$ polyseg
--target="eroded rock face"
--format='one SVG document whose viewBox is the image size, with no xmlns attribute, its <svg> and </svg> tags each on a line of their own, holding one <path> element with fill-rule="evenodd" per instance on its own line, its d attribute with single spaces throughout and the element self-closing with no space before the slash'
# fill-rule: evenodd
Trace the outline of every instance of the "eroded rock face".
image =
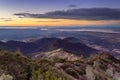
<svg viewBox="0 0 120 80">
<path fill-rule="evenodd" d="M 0 80 L 13 80 L 13 76 L 12 76 L 8 74 L 7 75 L 3 73 L 0 77 Z"/>
<path fill-rule="evenodd" d="M 96 55 L 92 55 L 91 57 L 87 58 L 79 57 L 63 50 L 64 49 L 57 49 L 57 50 L 50 52 L 45 53 L 43 54 L 42 52 L 42 57 L 37 57 L 33 60 L 26 57 L 22 55 L 17 53 L 18 54 L 13 53 L 15 54 L 5 51 L 1 51 L 0 54 L 0 80 L 33 80 L 33 78 L 37 80 L 41 79 L 48 80 L 54 80 L 54 78 L 57 80 L 62 80 L 60 79 L 67 80 L 120 80 L 120 61 L 110 55 L 106 53 L 104 53 Z M 43 56 L 44 54 L 44 58 Z"/>
<path fill-rule="evenodd" d="M 106 70 L 106 74 L 114 80 L 120 80 L 120 72 L 118 72 L 114 69 L 116 68 L 110 67 Z"/>
<path fill-rule="evenodd" d="M 95 80 L 95 75 L 93 67 L 88 65 L 86 68 L 86 74 L 87 80 Z"/>
<path fill-rule="evenodd" d="M 113 79 L 118 80 L 120 80 L 120 73 L 115 73 L 113 77 Z"/>
<path fill-rule="evenodd" d="M 61 49 L 52 50 L 54 51 L 40 53 L 34 56 L 34 58 L 41 58 L 52 59 L 56 57 L 62 59 L 64 59 L 70 61 L 74 61 L 78 59 L 80 57 L 72 53 L 68 52 L 63 49 L 59 48 Z"/>
<path fill-rule="evenodd" d="M 116 59 L 110 55 L 106 53 L 103 53 L 95 56 L 93 56 L 90 58 L 79 61 L 75 61 L 64 63 L 58 66 L 62 66 L 60 67 L 68 74 L 72 76 L 78 80 L 119 80 L 120 78 L 119 73 L 120 75 L 120 61 Z M 74 75 L 75 73 L 77 75 Z M 73 72 L 74 74 L 72 74 Z"/>
</svg>

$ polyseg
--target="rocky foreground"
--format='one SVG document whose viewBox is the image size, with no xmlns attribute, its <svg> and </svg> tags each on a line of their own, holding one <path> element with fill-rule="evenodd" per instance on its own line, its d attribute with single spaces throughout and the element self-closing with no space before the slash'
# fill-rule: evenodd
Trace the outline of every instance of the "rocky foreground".
<svg viewBox="0 0 120 80">
<path fill-rule="evenodd" d="M 112 56 L 106 53 L 97 54 L 91 55 L 91 56 L 87 58 L 83 58 L 82 56 L 75 58 L 74 60 L 70 60 L 68 57 L 64 56 L 63 56 L 64 58 L 63 59 L 59 52 L 58 55 L 61 57 L 49 56 L 48 57 L 50 58 L 46 58 L 47 57 L 46 55 L 45 58 L 35 58 L 34 59 L 28 58 L 24 56 L 19 52 L 13 53 L 6 51 L 1 50 L 0 53 L 0 80 L 120 80 L 120 61 L 115 58 Z M 73 56 L 71 54 L 67 53 L 65 54 L 67 55 L 71 55 L 71 59 L 72 59 Z M 53 53 L 48 53 L 51 54 Z"/>
</svg>

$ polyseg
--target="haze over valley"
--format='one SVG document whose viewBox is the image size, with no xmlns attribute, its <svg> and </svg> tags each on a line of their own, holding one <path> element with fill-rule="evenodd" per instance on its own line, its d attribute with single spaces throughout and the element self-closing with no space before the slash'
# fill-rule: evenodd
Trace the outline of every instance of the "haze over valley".
<svg viewBox="0 0 120 80">
<path fill-rule="evenodd" d="M 38 40 L 46 38 L 47 40 L 47 37 L 49 42 L 49 38 L 58 38 L 62 40 L 62 39 L 66 39 L 67 38 L 69 42 L 70 39 L 70 42 L 75 43 L 81 43 L 85 44 L 85 45 L 97 50 L 101 51 L 102 52 L 108 52 L 117 58 L 120 58 L 120 38 L 119 34 L 120 34 L 119 26 L 109 26 L 101 27 L 97 27 L 93 26 L 95 27 L 68 27 L 70 28 L 66 27 L 60 28 L 61 27 L 55 28 L 37 28 L 39 27 L 33 28 L 23 28 L 25 27 L 18 29 L 20 28 L 15 29 L 17 28 L 2 28 L 0 29 L 1 35 L 0 34 L 1 44 L 2 42 L 5 43 L 7 46 L 7 43 L 9 43 L 13 41 L 13 42 L 17 41 L 21 43 L 21 42 L 24 43 L 33 43 Z M 43 46 L 41 45 L 40 45 L 38 46 Z M 30 50 L 32 50 L 31 48 Z M 22 51 L 24 51 L 23 49 Z M 6 31 L 8 32 L 5 32 Z M 19 50 L 19 47 L 18 48 Z"/>
</svg>

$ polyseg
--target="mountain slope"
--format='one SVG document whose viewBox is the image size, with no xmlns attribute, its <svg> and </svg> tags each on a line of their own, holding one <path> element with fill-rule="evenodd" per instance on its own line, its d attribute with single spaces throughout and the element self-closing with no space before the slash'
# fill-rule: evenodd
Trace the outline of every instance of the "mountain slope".
<svg viewBox="0 0 120 80">
<path fill-rule="evenodd" d="M 75 62 L 69 62 L 63 63 L 60 65 L 59 66 L 57 62 L 57 67 L 61 68 L 64 71 L 68 74 L 72 76 L 77 80 L 119 80 L 120 78 L 120 61 L 116 59 L 112 56 L 106 53 L 101 53 L 103 54 L 94 55 L 86 59 L 74 61 Z"/>
<path fill-rule="evenodd" d="M 19 53 L 13 53 L 6 51 L 2 51 L 4 50 L 0 51 L 0 79 L 3 80 L 37 80 L 41 79 L 48 80 L 119 80 L 120 78 L 120 61 L 115 58 L 107 53 L 102 53 L 95 55 L 91 55 L 90 57 L 86 58 L 80 58 L 76 60 L 72 61 L 68 60 L 65 60 L 57 61 L 57 58 L 52 60 L 48 58 L 42 58 L 44 59 L 39 58 L 35 58 L 34 60 L 27 58 Z M 50 54 L 56 55 L 54 54 L 55 52 L 56 51 L 60 51 L 60 52 L 64 51 L 63 49 L 59 49 L 52 52 L 54 52 L 54 53 L 48 53 L 48 54 L 52 55 Z M 56 53 L 56 54 L 60 56 L 59 58 L 63 58 L 62 57 L 58 52 L 58 54 Z M 67 54 L 67 53 L 68 52 L 64 53 Z M 45 57 L 49 57 L 49 56 L 47 56 Z M 52 57 L 50 56 L 50 57 L 51 59 Z M 70 53 L 69 54 L 70 56 Z"/>
<path fill-rule="evenodd" d="M 39 39 L 35 41 L 31 42 L 27 42 L 13 41 L 9 41 L 5 43 L 1 42 L 0 43 L 0 49 L 7 50 L 14 52 L 18 50 L 18 49 L 23 53 L 28 56 L 30 56 L 33 54 L 31 53 L 42 52 L 46 52 L 61 48 L 72 53 L 76 53 L 76 55 L 81 55 L 82 52 L 82 55 L 86 57 L 90 55 L 90 54 L 94 54 L 98 52 L 98 51 L 94 49 L 89 47 L 82 43 L 76 43 L 72 42 L 69 40 L 68 39 L 70 38 L 66 39 L 52 38 L 41 38 L 43 39 Z"/>
<path fill-rule="evenodd" d="M 0 50 L 0 80 L 29 80 L 31 75 L 30 62 L 31 62 L 30 59 L 26 58 L 27 57 L 20 55 L 22 54 L 17 53 L 15 54 L 11 52 Z"/>
<path fill-rule="evenodd" d="M 52 51 L 39 53 L 35 54 L 33 58 L 36 58 L 34 59 L 39 58 L 45 59 L 44 58 L 48 59 L 52 59 L 57 58 L 66 60 L 71 61 L 72 61 L 76 60 L 80 57 L 72 53 L 70 53 L 68 52 L 63 49 L 59 48 L 61 49 L 57 49 Z"/>
</svg>

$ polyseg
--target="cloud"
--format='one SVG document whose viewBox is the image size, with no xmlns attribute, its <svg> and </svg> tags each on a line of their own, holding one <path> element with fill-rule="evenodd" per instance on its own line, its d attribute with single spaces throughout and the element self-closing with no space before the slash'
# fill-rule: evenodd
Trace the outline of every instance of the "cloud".
<svg viewBox="0 0 120 80">
<path fill-rule="evenodd" d="M 1 20 L 10 19 L 12 18 L 0 18 Z"/>
<path fill-rule="evenodd" d="M 2 20 L 6 22 L 15 21 L 11 18 L 0 18 Z"/>
<path fill-rule="evenodd" d="M 13 20 L 3 20 L 6 22 L 15 21 Z"/>
<path fill-rule="evenodd" d="M 44 21 L 40 20 L 42 21 L 35 21 L 38 22 L 62 22 L 60 21 L 54 20 L 48 21 Z"/>
<path fill-rule="evenodd" d="M 120 33 L 120 32 L 115 31 L 111 30 L 107 30 L 97 29 L 57 29 L 58 31 L 67 32 L 96 32 L 109 33 Z"/>
<path fill-rule="evenodd" d="M 77 7 L 77 5 L 73 4 L 69 5 L 68 6 L 68 7 L 73 8 Z"/>
<path fill-rule="evenodd" d="M 82 8 L 78 9 L 74 9 L 64 10 L 53 11 L 42 14 L 25 13 L 15 13 L 14 15 L 18 16 L 19 17 L 35 18 L 43 18 L 58 19 L 68 19 L 83 20 L 120 20 L 120 9 L 105 8 Z"/>
</svg>

